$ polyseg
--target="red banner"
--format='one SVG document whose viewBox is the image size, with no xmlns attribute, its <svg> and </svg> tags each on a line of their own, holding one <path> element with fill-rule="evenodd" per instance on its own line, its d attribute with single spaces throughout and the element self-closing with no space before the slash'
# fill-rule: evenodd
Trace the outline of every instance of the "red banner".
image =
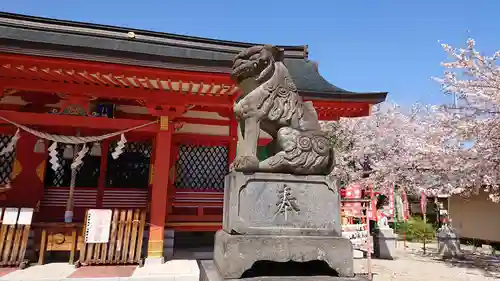
<svg viewBox="0 0 500 281">
<path fill-rule="evenodd" d="M 407 199 L 407 195 L 405 189 L 403 188 L 401 188 L 401 195 L 403 203 L 403 220 L 407 221 L 409 218 L 409 204 Z"/>
<path fill-rule="evenodd" d="M 422 191 L 421 194 L 421 198 L 420 205 L 421 213 L 424 214 L 426 213 L 427 200 L 426 195 L 424 191 Z"/>
<path fill-rule="evenodd" d="M 395 213 L 395 197 L 394 190 L 394 186 L 393 184 L 389 190 L 389 213 L 391 217 L 394 217 Z"/>
<path fill-rule="evenodd" d="M 376 199 L 374 193 L 373 187 L 374 186 L 370 187 L 370 198 L 371 200 L 369 208 L 367 211 L 367 216 L 369 220 L 373 220 L 377 221 L 377 216 L 376 203 Z"/>
<path fill-rule="evenodd" d="M 346 215 L 356 217 L 361 217 L 362 215 L 362 208 L 361 203 L 355 202 L 351 202 L 353 203 L 344 203 L 344 211 Z M 359 199 L 363 196 L 361 196 L 362 192 L 361 186 L 358 184 L 354 184 L 347 187 L 346 186 L 345 193 L 345 198 L 348 199 Z"/>
</svg>

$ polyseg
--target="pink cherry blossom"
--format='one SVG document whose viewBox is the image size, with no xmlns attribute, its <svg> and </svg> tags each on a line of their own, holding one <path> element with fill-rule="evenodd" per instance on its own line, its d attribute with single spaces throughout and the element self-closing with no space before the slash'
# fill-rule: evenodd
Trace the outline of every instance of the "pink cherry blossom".
<svg viewBox="0 0 500 281">
<path fill-rule="evenodd" d="M 451 105 L 443 105 L 431 106 L 415 104 L 408 109 L 391 103 L 384 103 L 374 107 L 370 116 L 357 118 L 342 118 L 338 121 L 322 123 L 323 129 L 330 134 L 332 144 L 336 152 L 336 166 L 331 174 L 346 182 L 356 182 L 374 185 L 383 190 L 394 184 L 404 187 L 410 193 L 419 194 L 422 190 L 429 194 L 460 194 L 467 195 L 484 190 L 490 194 L 490 200 L 500 201 L 500 120 L 498 115 L 500 102 L 500 69 L 496 62 L 500 55 L 499 51 L 490 57 L 484 56 L 475 50 L 475 41 L 469 38 L 466 49 L 457 49 L 442 43 L 443 48 L 449 55 L 451 60 L 441 64 L 446 69 L 442 78 L 433 78 L 441 84 L 444 95 L 453 95 L 457 100 Z"/>
</svg>

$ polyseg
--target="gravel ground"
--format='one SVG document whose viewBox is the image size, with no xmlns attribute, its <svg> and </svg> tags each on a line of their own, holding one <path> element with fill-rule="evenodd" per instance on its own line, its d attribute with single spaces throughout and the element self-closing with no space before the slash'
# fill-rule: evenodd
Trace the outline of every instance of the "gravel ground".
<svg viewBox="0 0 500 281">
<path fill-rule="evenodd" d="M 471 281 L 479 281 L 500 280 L 500 255 L 493 255 L 480 248 L 475 250 L 470 247 L 462 245 L 461 247 L 464 254 L 462 259 L 446 260 L 440 259 L 437 254 L 437 248 L 435 244 L 427 245 L 427 250 L 425 255 L 422 250 L 422 244 L 414 243 L 407 243 L 406 249 L 401 242 L 396 249 L 396 259 L 392 260 L 382 260 L 372 259 L 372 271 L 374 275 L 373 280 L 378 281 L 394 280 L 403 281 L 460 281 L 464 280 Z M 367 259 L 355 259 L 355 271 L 358 273 L 367 273 Z"/>
</svg>

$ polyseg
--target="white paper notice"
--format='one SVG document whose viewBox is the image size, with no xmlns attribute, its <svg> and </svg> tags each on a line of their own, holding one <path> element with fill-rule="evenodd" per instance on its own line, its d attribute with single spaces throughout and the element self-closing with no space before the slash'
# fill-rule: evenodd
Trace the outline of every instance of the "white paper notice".
<svg viewBox="0 0 500 281">
<path fill-rule="evenodd" d="M 18 208 L 5 208 L 4 213 L 4 218 L 3 216 L 2 224 L 9 225 L 15 225 L 17 221 L 18 213 Z"/>
<path fill-rule="evenodd" d="M 85 243 L 107 243 L 109 240 L 111 220 L 112 214 L 112 210 L 100 209 L 89 209 L 87 212 L 87 218 L 85 238 Z"/>
<path fill-rule="evenodd" d="M 19 225 L 30 225 L 32 220 L 34 209 L 32 208 L 21 208 L 19 213 L 19 217 L 17 223 Z"/>
</svg>

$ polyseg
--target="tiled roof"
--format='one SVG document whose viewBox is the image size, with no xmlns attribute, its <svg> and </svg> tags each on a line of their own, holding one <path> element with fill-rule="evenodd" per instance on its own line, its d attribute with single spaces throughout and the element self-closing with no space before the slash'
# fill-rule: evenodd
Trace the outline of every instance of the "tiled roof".
<svg viewBox="0 0 500 281">
<path fill-rule="evenodd" d="M 163 68 L 229 73 L 233 57 L 239 52 L 244 49 L 258 44 L 210 39 L 118 27 L 34 17 L 0 12 L 0 52 L 8 52 L 47 56 L 136 65 Z M 308 96 L 329 99 L 369 101 L 375 103 L 385 100 L 387 93 L 358 93 L 346 91 L 331 84 L 321 76 L 314 63 L 307 58 L 307 46 L 279 46 L 285 50 L 285 62 L 300 92 Z"/>
</svg>

